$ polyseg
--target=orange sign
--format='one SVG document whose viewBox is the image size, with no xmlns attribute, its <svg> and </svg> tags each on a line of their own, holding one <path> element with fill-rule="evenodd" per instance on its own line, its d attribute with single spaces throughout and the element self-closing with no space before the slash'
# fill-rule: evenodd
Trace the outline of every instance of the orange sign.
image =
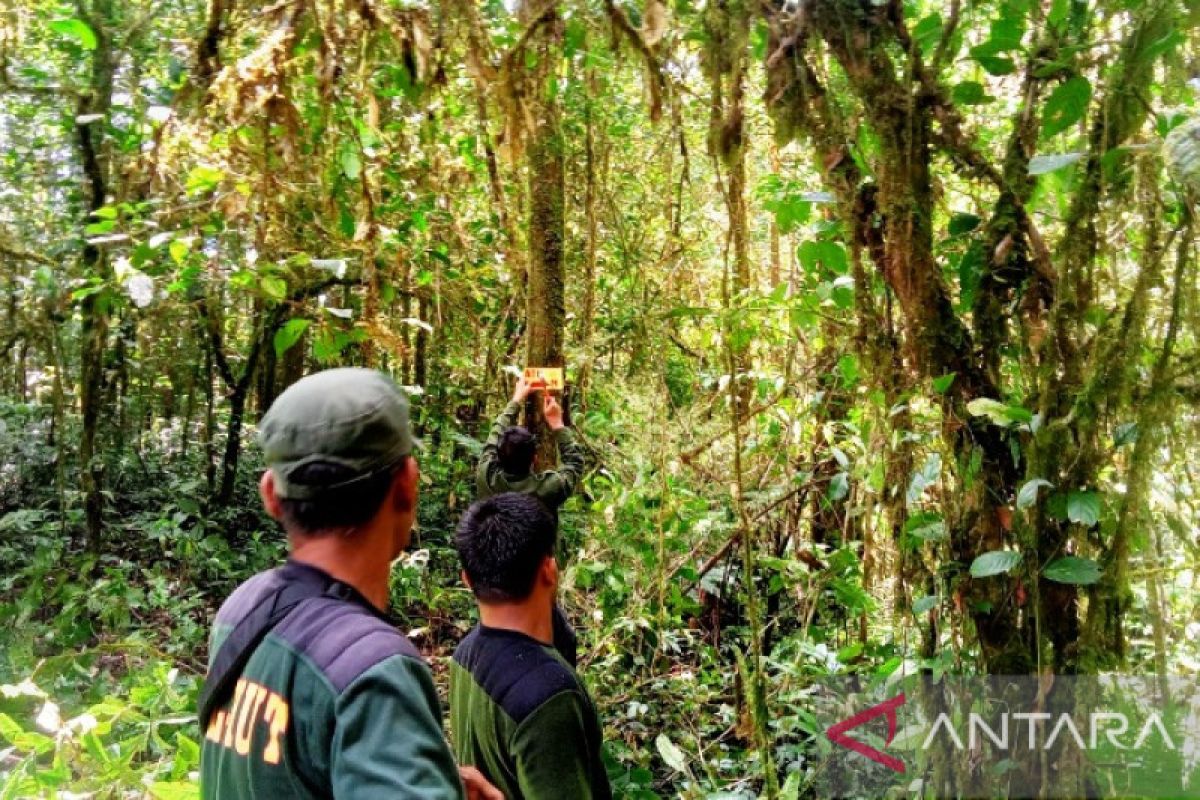
<svg viewBox="0 0 1200 800">
<path fill-rule="evenodd" d="M 527 383 L 542 383 L 545 389 L 552 392 L 560 392 L 564 389 L 563 369 L 556 367 L 526 367 L 524 371 L 524 378 Z"/>
</svg>

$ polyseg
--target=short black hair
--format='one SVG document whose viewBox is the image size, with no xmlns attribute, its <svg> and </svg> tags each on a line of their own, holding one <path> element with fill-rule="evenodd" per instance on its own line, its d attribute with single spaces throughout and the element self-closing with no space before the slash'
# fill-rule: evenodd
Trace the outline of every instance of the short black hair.
<svg viewBox="0 0 1200 800">
<path fill-rule="evenodd" d="M 531 595 L 538 570 L 546 556 L 553 556 L 557 533 L 556 520 L 541 502 L 531 495 L 510 492 L 477 501 L 469 507 L 458 525 L 455 541 L 461 564 L 476 597 L 483 602 L 511 602 L 525 599 Z"/>
<path fill-rule="evenodd" d="M 531 472 L 536 446 L 536 438 L 527 428 L 514 426 L 504 430 L 499 441 L 497 455 L 500 466 L 506 474 L 514 476 L 522 476 Z"/>
<path fill-rule="evenodd" d="M 366 524 L 377 514 L 387 496 L 396 474 L 410 456 L 405 456 L 392 467 L 379 470 L 364 479 L 340 488 L 332 489 L 314 498 L 304 500 L 281 498 L 282 518 L 285 528 L 312 536 L 327 531 L 357 527 Z M 353 479 L 356 475 L 349 467 L 329 462 L 313 462 L 299 467 L 288 476 L 288 482 L 300 485 L 330 485 Z"/>
</svg>

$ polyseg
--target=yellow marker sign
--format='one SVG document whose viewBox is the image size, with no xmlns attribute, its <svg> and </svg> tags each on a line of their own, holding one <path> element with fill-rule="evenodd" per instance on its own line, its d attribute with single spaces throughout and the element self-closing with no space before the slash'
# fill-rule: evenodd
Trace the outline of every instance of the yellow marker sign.
<svg viewBox="0 0 1200 800">
<path fill-rule="evenodd" d="M 552 392 L 561 392 L 564 387 L 563 372 L 562 368 L 544 367 L 526 367 L 524 371 L 524 377 L 527 383 L 542 383 L 545 389 Z"/>
</svg>

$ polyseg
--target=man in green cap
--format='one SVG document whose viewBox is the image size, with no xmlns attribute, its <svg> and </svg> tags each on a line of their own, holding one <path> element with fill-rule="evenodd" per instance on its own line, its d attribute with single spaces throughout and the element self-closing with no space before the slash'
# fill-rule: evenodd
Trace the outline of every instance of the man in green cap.
<svg viewBox="0 0 1200 800">
<path fill-rule="evenodd" d="M 259 484 L 264 507 L 287 531 L 290 555 L 284 566 L 256 575 L 236 589 L 218 611 L 211 636 L 209 670 L 198 707 L 205 738 L 201 758 L 201 793 L 204 798 L 401 798 L 451 800 L 464 796 L 464 778 L 474 797 L 500 797 L 468 767 L 461 778 L 443 734 L 439 704 L 428 665 L 387 616 L 390 564 L 407 547 L 416 512 L 418 478 L 406 398 L 388 377 L 367 369 L 332 369 L 304 378 L 280 395 L 261 422 L 260 440 L 268 467 Z"/>
</svg>

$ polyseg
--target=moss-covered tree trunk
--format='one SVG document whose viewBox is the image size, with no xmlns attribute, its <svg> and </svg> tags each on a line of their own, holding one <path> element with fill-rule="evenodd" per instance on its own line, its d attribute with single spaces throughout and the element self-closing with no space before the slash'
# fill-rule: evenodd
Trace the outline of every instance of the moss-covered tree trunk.
<svg viewBox="0 0 1200 800">
<path fill-rule="evenodd" d="M 564 147 L 557 90 L 558 67 L 561 61 L 562 27 L 556 4 L 527 0 L 522 4 L 520 15 L 525 24 L 535 26 L 527 46 L 527 73 L 522 80 L 534 127 L 527 132 L 526 163 L 529 207 L 528 226 L 529 267 L 526 294 L 526 361 L 529 366 L 558 367 L 564 366 L 565 299 L 564 242 L 565 232 Z M 529 409 L 527 423 L 539 438 L 537 461 L 542 466 L 553 465 L 556 454 L 553 438 L 548 435 L 540 407 L 533 403 Z"/>
<path fill-rule="evenodd" d="M 103 466 L 97 447 L 105 387 L 104 362 L 109 330 L 109 310 L 112 300 L 107 287 L 102 285 L 101 290 L 88 295 L 81 304 L 82 330 L 80 393 L 82 420 L 79 460 L 81 484 L 84 496 L 87 546 L 90 551 L 99 553 L 102 543 L 103 511 Z M 110 30 L 114 14 L 111 0 L 95 0 L 87 21 L 95 34 L 96 44 L 93 50 L 88 91 L 80 95 L 77 106 L 76 129 L 78 151 L 83 171 L 87 221 L 94 222 L 93 214 L 105 205 L 108 191 L 109 167 L 108 147 L 103 135 L 111 106 L 115 65 Z M 105 254 L 94 244 L 85 244 L 81 263 L 86 278 L 107 281 L 109 268 Z"/>
</svg>

